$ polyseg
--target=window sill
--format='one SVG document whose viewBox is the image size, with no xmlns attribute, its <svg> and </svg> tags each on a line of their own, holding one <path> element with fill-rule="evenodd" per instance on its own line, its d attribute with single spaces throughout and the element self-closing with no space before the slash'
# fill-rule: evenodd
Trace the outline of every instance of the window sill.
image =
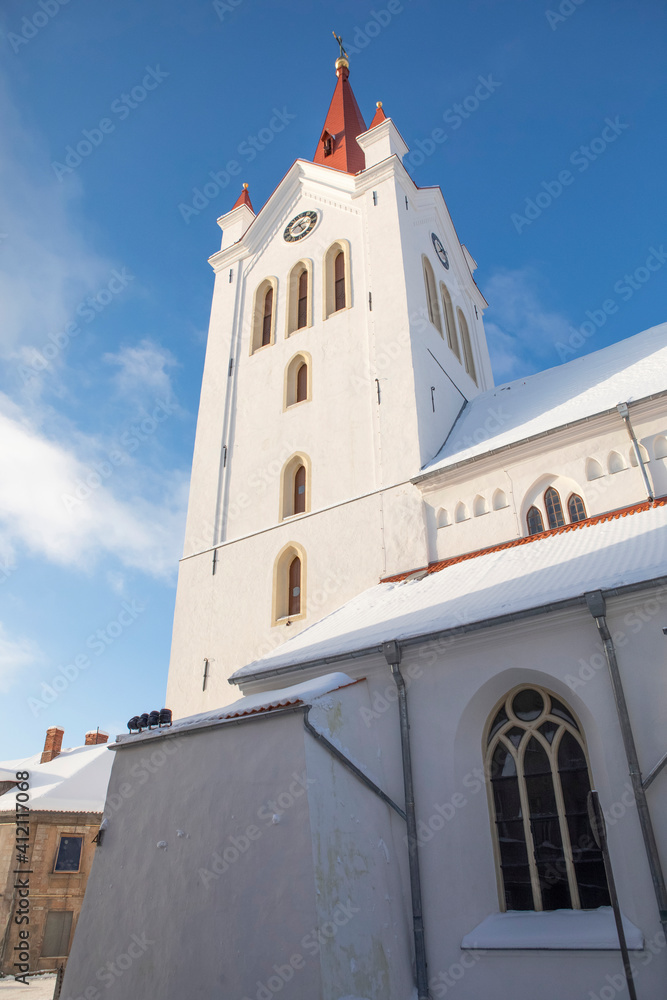
<svg viewBox="0 0 667 1000">
<path fill-rule="evenodd" d="M 620 950 L 612 907 L 601 907 L 595 910 L 560 910 L 544 912 L 528 911 L 511 911 L 490 915 L 462 939 L 461 949 L 506 950 L 514 949 L 565 950 Z M 643 935 L 636 926 L 623 916 L 623 923 L 629 950 L 641 949 L 644 945 Z"/>
</svg>

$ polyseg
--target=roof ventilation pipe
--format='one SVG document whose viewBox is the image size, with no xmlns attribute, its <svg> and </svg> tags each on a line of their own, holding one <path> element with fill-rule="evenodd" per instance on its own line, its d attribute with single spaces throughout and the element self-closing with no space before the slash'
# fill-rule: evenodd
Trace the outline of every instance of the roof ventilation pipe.
<svg viewBox="0 0 667 1000">
<path fill-rule="evenodd" d="M 401 743 L 409 858 L 409 868 L 412 904 L 412 913 L 418 1000 L 429 1000 L 421 887 L 412 768 L 406 688 L 404 679 L 400 671 L 401 651 L 397 641 L 384 642 L 382 649 L 397 687 L 400 724 Z"/>
</svg>

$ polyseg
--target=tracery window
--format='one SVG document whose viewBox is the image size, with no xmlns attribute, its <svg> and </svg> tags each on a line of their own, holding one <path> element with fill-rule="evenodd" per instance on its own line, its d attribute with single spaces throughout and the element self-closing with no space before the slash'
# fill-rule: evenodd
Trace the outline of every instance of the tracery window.
<svg viewBox="0 0 667 1000">
<path fill-rule="evenodd" d="M 591 786 L 584 736 L 573 714 L 566 705 L 546 690 L 535 687 L 524 687 L 509 694 L 493 715 L 487 738 L 486 760 L 503 907 L 508 910 L 586 909 L 609 905 L 609 896 L 601 853 L 594 840 L 587 813 L 587 796 Z"/>
</svg>

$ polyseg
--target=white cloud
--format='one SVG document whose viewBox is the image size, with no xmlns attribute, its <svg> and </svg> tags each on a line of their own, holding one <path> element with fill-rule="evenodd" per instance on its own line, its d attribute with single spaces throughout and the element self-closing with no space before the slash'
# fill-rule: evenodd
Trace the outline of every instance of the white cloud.
<svg viewBox="0 0 667 1000">
<path fill-rule="evenodd" d="M 544 280 L 534 268 L 525 268 L 512 270 L 498 269 L 484 285 L 484 293 L 489 305 L 485 320 L 485 327 L 495 379 L 500 382 L 537 371 L 559 363 L 554 346 L 556 342 L 566 340 L 570 334 L 570 324 L 566 316 L 544 306 L 542 299 L 546 292 Z"/>
<path fill-rule="evenodd" d="M 13 403 L 0 393 L 0 438 L 3 455 L 3 474 L 0 478 L 0 522 L 6 545 L 23 546 L 33 553 L 39 553 L 55 563 L 89 570 L 96 559 L 105 554 L 114 555 L 125 566 L 139 569 L 154 577 L 170 577 L 176 568 L 182 535 L 186 488 L 185 477 L 178 472 L 160 476 L 162 497 L 156 502 L 147 501 L 141 496 L 127 495 L 119 499 L 112 490 L 121 491 L 126 484 L 110 472 L 96 473 L 94 465 L 83 463 L 74 450 L 50 438 Z"/>
<path fill-rule="evenodd" d="M 18 672 L 36 662 L 40 659 L 40 653 L 36 644 L 26 639 L 15 639 L 8 636 L 4 626 L 0 621 L 0 691 L 7 691 L 12 685 Z"/>
<path fill-rule="evenodd" d="M 118 353 L 105 353 L 102 360 L 119 368 L 114 378 L 118 390 L 121 394 L 132 398 L 143 397 L 147 389 L 156 397 L 167 401 L 172 398 L 171 380 L 167 369 L 176 365 L 177 361 L 171 352 L 148 339 L 144 339 L 136 346 L 123 347 Z"/>
</svg>

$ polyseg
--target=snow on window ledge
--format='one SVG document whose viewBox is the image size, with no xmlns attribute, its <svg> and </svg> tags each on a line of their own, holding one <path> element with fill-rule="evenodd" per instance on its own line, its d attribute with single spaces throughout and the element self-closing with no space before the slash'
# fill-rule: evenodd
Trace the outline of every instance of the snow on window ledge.
<svg viewBox="0 0 667 1000">
<path fill-rule="evenodd" d="M 490 915 L 462 939 L 461 948 L 494 950 L 515 949 L 566 950 L 619 950 L 619 945 L 612 907 L 601 907 L 595 910 L 575 910 L 565 909 L 545 912 L 527 911 L 511 911 Z M 623 922 L 628 948 L 632 950 L 644 948 L 643 933 L 623 915 Z"/>
</svg>

